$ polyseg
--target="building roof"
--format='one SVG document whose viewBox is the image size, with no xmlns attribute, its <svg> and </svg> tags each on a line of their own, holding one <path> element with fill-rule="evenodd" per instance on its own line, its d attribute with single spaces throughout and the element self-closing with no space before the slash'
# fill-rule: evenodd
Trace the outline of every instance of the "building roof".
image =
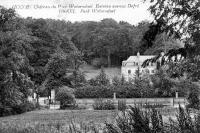
<svg viewBox="0 0 200 133">
<path fill-rule="evenodd" d="M 126 60 L 124 61 L 127 62 L 134 62 L 138 60 L 141 62 L 143 62 L 148 59 L 150 59 L 156 56 L 150 55 L 141 55 L 139 56 L 131 56 Z"/>
</svg>

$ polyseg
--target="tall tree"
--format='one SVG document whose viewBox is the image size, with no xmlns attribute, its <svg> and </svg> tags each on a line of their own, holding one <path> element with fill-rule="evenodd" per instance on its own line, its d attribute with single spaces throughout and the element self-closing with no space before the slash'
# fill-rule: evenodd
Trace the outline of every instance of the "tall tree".
<svg viewBox="0 0 200 133">
<path fill-rule="evenodd" d="M 152 35 L 154 38 L 151 39 L 151 43 L 155 39 L 155 36 L 159 33 L 164 31 L 166 32 L 170 32 L 170 35 L 173 35 L 173 33 L 180 35 L 175 37 L 178 37 L 184 39 L 185 45 L 185 46 L 186 47 L 175 50 L 171 50 L 166 54 L 168 57 L 172 57 L 177 55 L 178 54 L 182 54 L 185 58 L 186 64 L 190 65 L 191 70 L 185 70 L 185 72 L 189 73 L 189 74 L 197 72 L 198 74 L 199 70 L 199 63 L 198 63 L 200 59 L 199 57 L 200 53 L 200 40 L 198 36 L 200 35 L 200 8 L 199 10 L 200 1 L 198 0 L 192 0 L 188 1 L 182 0 L 177 1 L 175 0 L 152 0 L 151 2 L 153 3 L 151 7 L 150 8 L 150 12 L 154 15 L 156 24 L 155 22 L 154 24 L 159 28 L 155 29 L 151 28 L 148 32 L 155 31 Z M 193 79 L 199 79 L 198 77 L 194 77 Z"/>
<path fill-rule="evenodd" d="M 14 10 L 10 9 L 7 9 L 3 7 L 0 7 L 0 62 L 0 74 L 1 72 L 0 81 L 0 103 L 1 109 L 0 114 L 1 116 L 13 112 L 13 113 L 17 113 L 15 109 L 16 108 L 20 107 L 21 105 L 27 101 L 27 98 L 30 94 L 30 89 L 33 89 L 33 83 L 30 78 L 29 76 L 33 73 L 33 68 L 29 65 L 29 61 L 28 57 L 30 53 L 32 52 L 28 53 L 32 49 L 30 45 L 31 38 L 28 34 L 28 30 L 26 29 L 22 19 L 20 19 L 17 15 Z"/>
</svg>

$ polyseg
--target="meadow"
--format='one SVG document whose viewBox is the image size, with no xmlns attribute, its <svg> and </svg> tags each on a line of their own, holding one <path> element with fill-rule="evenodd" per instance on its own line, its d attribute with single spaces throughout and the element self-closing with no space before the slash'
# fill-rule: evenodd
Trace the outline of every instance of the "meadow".
<svg viewBox="0 0 200 133">
<path fill-rule="evenodd" d="M 90 132 L 99 133 L 103 132 L 103 128 L 105 127 L 105 123 L 114 123 L 116 119 L 116 118 L 119 114 L 119 110 L 50 110 L 44 109 L 46 110 L 38 110 L 25 113 L 17 115 L 15 115 L 4 117 L 0 117 L 0 133 L 65 133 L 86 132 L 84 131 Z M 165 122 L 168 121 L 169 116 L 173 117 L 176 115 L 177 109 L 175 108 L 162 108 L 164 109 L 159 109 L 159 110 L 162 115 Z"/>
<path fill-rule="evenodd" d="M 60 131 L 66 132 L 70 132 L 70 124 L 72 129 L 73 130 L 78 130 L 78 128 L 88 127 L 93 126 L 99 130 L 103 127 L 103 125 L 106 121 L 108 122 L 112 122 L 115 118 L 117 114 L 116 110 L 111 111 L 107 110 L 97 110 L 99 111 L 93 110 L 36 110 L 38 111 L 33 111 L 18 115 L 9 116 L 0 118 L 0 133 L 53 133 L 62 132 Z M 95 128 L 91 128 L 87 130 L 92 130 Z M 75 127 L 76 125 L 76 129 L 73 129 Z M 74 126 L 72 125 L 75 124 Z"/>
</svg>

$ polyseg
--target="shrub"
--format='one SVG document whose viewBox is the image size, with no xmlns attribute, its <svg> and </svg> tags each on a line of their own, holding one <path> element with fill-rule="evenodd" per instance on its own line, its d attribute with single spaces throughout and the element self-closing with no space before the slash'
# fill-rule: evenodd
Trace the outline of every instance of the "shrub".
<svg viewBox="0 0 200 133">
<path fill-rule="evenodd" d="M 126 111 L 125 110 L 127 106 L 126 105 L 126 100 L 118 100 L 118 110 L 122 111 Z"/>
<path fill-rule="evenodd" d="M 199 92 L 199 88 L 196 84 L 192 83 L 191 84 L 189 90 L 189 95 L 188 93 L 187 99 L 189 104 L 187 106 L 188 108 L 192 108 L 199 109 L 200 105 Z"/>
<path fill-rule="evenodd" d="M 137 98 L 141 97 L 140 89 L 139 91 L 137 87 L 136 87 L 132 84 L 123 84 L 125 85 L 114 86 L 113 90 L 115 90 L 116 94 L 117 97 L 120 98 Z"/>
<path fill-rule="evenodd" d="M 110 85 L 110 82 L 108 77 L 105 72 L 103 67 L 102 66 L 101 70 L 98 75 L 94 78 L 89 80 L 89 84 L 93 86 L 97 86 L 104 85 L 105 86 Z"/>
<path fill-rule="evenodd" d="M 35 110 L 37 108 L 36 104 L 28 101 L 24 101 L 24 102 L 18 105 L 12 106 L 14 107 L 4 106 L 0 105 L 0 116 L 4 116 L 11 115 L 19 114 L 29 111 Z"/>
<path fill-rule="evenodd" d="M 195 92 L 190 92 L 187 98 L 188 99 L 188 103 L 189 103 L 187 106 L 187 108 L 190 108 L 199 109 L 200 103 L 200 101 L 197 93 Z"/>
<path fill-rule="evenodd" d="M 96 99 L 94 105 L 93 103 L 93 108 L 96 110 L 114 110 L 115 108 L 114 102 L 111 100 L 107 100 L 103 101 L 103 99 Z"/>
<path fill-rule="evenodd" d="M 130 110 L 124 111 L 121 112 L 116 119 L 116 121 L 113 125 L 113 123 L 106 123 L 105 132 L 108 133 L 146 133 L 158 133 L 163 132 L 164 127 L 163 126 L 162 116 L 161 116 L 159 112 L 154 109 L 153 110 L 149 112 L 145 111 L 141 111 L 138 107 L 130 107 Z"/>
<path fill-rule="evenodd" d="M 57 93 L 55 97 L 56 100 L 59 101 L 60 101 L 60 108 L 63 109 L 67 108 L 68 107 L 75 106 L 75 97 L 73 93 L 73 90 L 71 88 L 64 86 L 59 88 Z"/>
<path fill-rule="evenodd" d="M 13 107 L 13 109 L 17 115 L 18 114 L 23 113 L 29 111 L 35 110 L 37 107 L 35 103 L 32 103 L 28 101 L 25 101 L 25 102 L 17 106 Z"/>
<path fill-rule="evenodd" d="M 93 109 L 98 110 L 103 110 L 103 99 L 96 99 L 93 105 L 92 104 L 93 108 Z"/>
<path fill-rule="evenodd" d="M 107 101 L 103 102 L 103 109 L 106 110 L 114 110 L 115 108 L 114 102 L 111 100 L 105 100 Z"/>
<path fill-rule="evenodd" d="M 120 112 L 114 123 L 107 123 L 106 121 L 105 133 L 199 133 L 200 131 L 200 114 L 194 115 L 194 118 L 191 117 L 191 115 L 190 111 L 179 106 L 178 113 L 177 111 L 176 119 L 173 119 L 169 118 L 168 122 L 164 124 L 162 116 L 156 109 L 152 109 L 143 111 L 140 108 L 136 107 L 130 107 L 130 109 L 125 111 Z"/>
<path fill-rule="evenodd" d="M 112 98 L 113 94 L 113 91 L 111 87 L 109 86 L 94 86 L 88 85 L 90 86 L 86 86 L 78 88 L 75 91 L 75 97 L 78 98 Z"/>
</svg>

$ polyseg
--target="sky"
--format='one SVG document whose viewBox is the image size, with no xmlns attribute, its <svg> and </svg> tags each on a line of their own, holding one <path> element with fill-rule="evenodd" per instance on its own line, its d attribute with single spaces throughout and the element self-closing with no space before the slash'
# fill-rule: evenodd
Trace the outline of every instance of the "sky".
<svg viewBox="0 0 200 133">
<path fill-rule="evenodd" d="M 147 10 L 150 5 L 148 2 L 144 3 L 140 0 L 0 0 L 0 5 L 1 5 L 7 8 L 14 8 L 18 14 L 22 17 L 44 18 L 59 19 L 73 22 L 78 21 L 99 21 L 105 18 L 112 18 L 119 22 L 120 21 L 125 21 L 131 24 L 135 25 L 140 22 L 144 20 L 152 20 L 153 17 L 150 14 L 148 10 Z"/>
</svg>

